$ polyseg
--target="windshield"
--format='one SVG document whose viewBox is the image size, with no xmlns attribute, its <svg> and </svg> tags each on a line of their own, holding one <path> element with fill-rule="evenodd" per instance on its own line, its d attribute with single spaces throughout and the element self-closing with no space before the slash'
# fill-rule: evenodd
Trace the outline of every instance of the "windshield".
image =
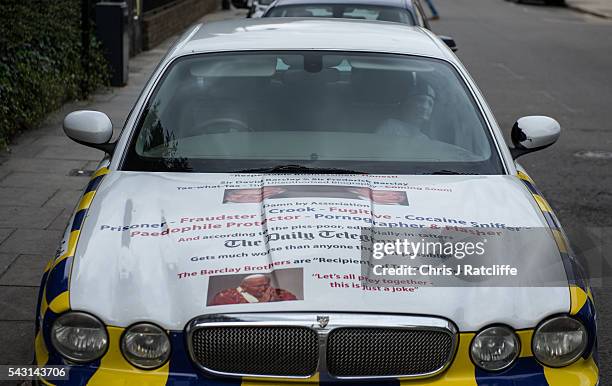
<svg viewBox="0 0 612 386">
<path fill-rule="evenodd" d="M 411 25 L 415 24 L 412 16 L 408 10 L 403 8 L 373 5 L 323 4 L 317 4 L 311 5 L 307 4 L 297 5 L 278 6 L 271 9 L 265 16 L 268 17 L 312 17 L 335 18 L 344 18 L 368 20 L 374 20 L 401 23 Z"/>
<path fill-rule="evenodd" d="M 382 174 L 439 174 L 502 174 L 501 164 L 483 120 L 464 84 L 454 69 L 444 61 L 412 56 L 373 53 L 303 52 L 285 52 L 251 52 L 190 55 L 177 60 L 168 69 L 145 107 L 123 165 L 124 170 L 216 172 L 263 171 L 272 167 L 271 172 L 292 172 L 295 164 L 307 173 L 314 168 Z"/>
</svg>

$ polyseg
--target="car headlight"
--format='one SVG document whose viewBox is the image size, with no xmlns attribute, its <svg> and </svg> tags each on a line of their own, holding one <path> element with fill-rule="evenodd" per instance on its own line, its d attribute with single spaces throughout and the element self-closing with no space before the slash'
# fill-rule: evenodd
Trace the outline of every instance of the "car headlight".
<svg viewBox="0 0 612 386">
<path fill-rule="evenodd" d="M 566 366 L 576 361 L 584 352 L 587 346 L 588 336 L 586 329 L 581 322 L 573 318 L 565 316 L 559 316 L 545 321 L 535 330 L 532 340 L 532 350 L 537 360 L 543 364 L 550 367 L 561 367 Z"/>
<path fill-rule="evenodd" d="M 69 312 L 60 316 L 53 324 L 51 330 L 51 341 L 55 349 L 65 358 L 73 362 L 82 363 L 93 361 L 103 356 L 107 349 L 109 340 L 107 332 L 103 323 L 93 316 L 82 312 Z"/>
<path fill-rule="evenodd" d="M 471 344 L 470 354 L 474 363 L 486 371 L 499 371 L 507 368 L 513 363 L 520 353 L 520 342 L 516 334 L 510 328 L 503 326 L 494 326 L 485 329 L 475 336 Z"/>
<path fill-rule="evenodd" d="M 122 336 L 121 345 L 122 352 L 127 360 L 136 367 L 144 369 L 153 369 L 161 366 L 169 359 L 171 346 L 167 334 L 160 328 L 152 324 L 146 323 L 141 323 L 128 328 Z"/>
</svg>

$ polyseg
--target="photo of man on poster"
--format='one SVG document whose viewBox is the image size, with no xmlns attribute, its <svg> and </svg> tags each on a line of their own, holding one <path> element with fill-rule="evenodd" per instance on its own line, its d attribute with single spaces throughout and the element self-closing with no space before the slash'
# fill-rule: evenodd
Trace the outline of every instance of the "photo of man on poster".
<svg viewBox="0 0 612 386">
<path fill-rule="evenodd" d="M 233 304 L 260 303 L 298 300 L 298 297 L 288 290 L 277 288 L 272 286 L 272 277 L 268 274 L 253 274 L 243 278 L 239 286 L 232 288 L 227 288 L 216 293 L 214 297 L 209 301 L 208 305 L 212 306 Z"/>
<path fill-rule="evenodd" d="M 374 190 L 367 187 L 354 187 L 347 190 L 355 195 L 356 199 L 371 201 L 376 204 L 385 205 L 397 205 L 408 206 L 409 204 L 406 192 L 402 191 Z"/>
<path fill-rule="evenodd" d="M 368 187 L 364 187 L 333 185 L 283 185 L 279 186 L 267 186 L 260 188 L 226 189 L 224 193 L 223 204 L 234 203 L 259 203 L 264 200 L 292 198 L 306 198 L 310 197 L 350 199 L 357 200 L 370 201 L 380 205 L 395 205 L 408 206 L 409 202 L 406 192 L 402 191 L 374 190 Z"/>
<path fill-rule="evenodd" d="M 272 186 L 267 186 L 263 188 L 231 189 L 226 190 L 223 201 L 223 203 L 259 203 L 266 199 L 271 198 L 284 192 L 286 189 L 282 187 Z"/>
</svg>

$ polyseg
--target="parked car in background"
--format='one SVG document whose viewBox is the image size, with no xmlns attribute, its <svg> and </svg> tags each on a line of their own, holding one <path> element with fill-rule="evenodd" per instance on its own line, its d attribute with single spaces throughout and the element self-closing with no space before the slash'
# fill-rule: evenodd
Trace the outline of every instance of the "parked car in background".
<svg viewBox="0 0 612 386">
<path fill-rule="evenodd" d="M 330 18 L 339 18 L 393 22 L 414 26 L 430 28 L 419 0 L 275 0 L 267 9 L 262 17 L 307 17 Z"/>
<path fill-rule="evenodd" d="M 308 18 L 312 17 L 319 18 L 337 18 L 370 21 L 392 22 L 412 26 L 418 26 L 430 30 L 430 26 L 423 10 L 420 0 L 276 0 L 269 5 L 261 17 L 291 17 Z M 439 35 L 438 37 L 454 52 L 458 49 L 455 41 L 452 37 Z"/>
</svg>

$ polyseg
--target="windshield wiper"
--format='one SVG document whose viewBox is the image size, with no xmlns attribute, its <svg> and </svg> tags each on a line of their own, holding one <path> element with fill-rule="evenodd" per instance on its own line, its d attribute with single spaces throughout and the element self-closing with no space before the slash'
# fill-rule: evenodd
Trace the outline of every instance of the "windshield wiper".
<svg viewBox="0 0 612 386">
<path fill-rule="evenodd" d="M 433 175 L 474 175 L 477 173 L 465 172 L 461 172 L 449 170 L 439 170 L 432 172 L 424 173 L 422 174 Z"/>
<path fill-rule="evenodd" d="M 266 168 L 249 169 L 234 171 L 234 173 L 284 173 L 307 174 L 368 174 L 364 172 L 346 169 L 334 168 L 326 168 L 310 167 L 302 165 L 292 164 L 288 164 L 284 165 L 280 165 Z"/>
</svg>

